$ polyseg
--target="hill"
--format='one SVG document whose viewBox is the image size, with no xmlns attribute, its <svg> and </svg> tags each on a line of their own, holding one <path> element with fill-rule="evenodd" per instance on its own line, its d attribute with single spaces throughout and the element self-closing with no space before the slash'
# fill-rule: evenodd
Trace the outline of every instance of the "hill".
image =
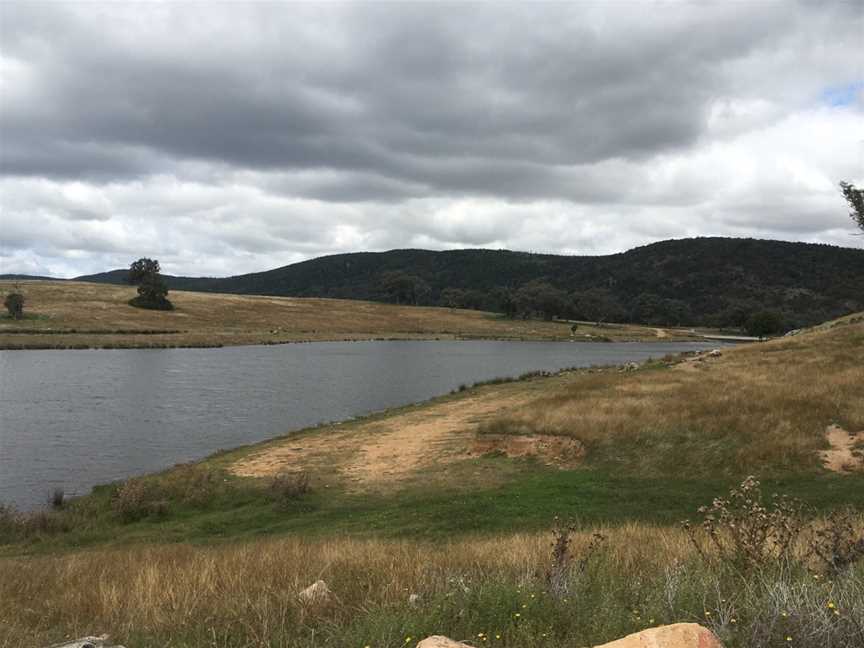
<svg viewBox="0 0 864 648">
<path fill-rule="evenodd" d="M 26 295 L 25 318 L 17 322 L 0 316 L 0 349 L 42 348 L 217 346 L 247 344 L 274 344 L 299 341 L 368 339 L 450 339 L 461 338 L 560 340 L 574 337 L 569 323 L 514 319 L 480 311 L 433 307 L 413 307 L 353 300 L 235 295 L 180 291 L 169 294 L 176 308 L 172 311 L 146 310 L 130 306 L 128 302 L 136 293 L 134 287 L 70 281 L 31 281 L 17 284 Z M 576 332 L 580 340 L 694 339 L 690 330 L 658 329 L 631 325 L 605 325 L 601 328 L 583 323 Z M 0 295 L 9 290 L 17 283 L 0 281 Z"/>
<path fill-rule="evenodd" d="M 331 255 L 263 272 L 220 278 L 165 277 L 170 288 L 228 293 L 355 299 L 437 306 L 442 305 L 493 311 L 539 311 L 575 319 L 633 322 L 661 325 L 741 326 L 751 313 L 767 309 L 781 313 L 785 329 L 808 326 L 864 308 L 864 250 L 816 244 L 733 238 L 697 238 L 665 241 L 606 256 L 563 256 L 488 250 L 456 250 L 450 251 L 402 250 Z M 83 281 L 123 283 L 126 271 L 118 270 L 77 278 Z M 555 289 L 544 292 L 539 282 Z"/>
</svg>

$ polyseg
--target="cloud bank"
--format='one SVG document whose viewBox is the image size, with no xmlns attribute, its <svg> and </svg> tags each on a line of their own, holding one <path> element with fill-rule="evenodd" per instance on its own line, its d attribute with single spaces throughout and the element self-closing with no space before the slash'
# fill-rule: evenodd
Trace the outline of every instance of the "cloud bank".
<svg viewBox="0 0 864 648">
<path fill-rule="evenodd" d="M 433 248 L 490 247 L 572 254 L 607 253 L 666 238 L 707 235 L 748 236 L 856 245 L 837 181 L 864 182 L 864 5 L 860 2 L 810 3 L 345 4 L 54 4 L 4 2 L 0 11 L 0 270 L 69 276 L 126 265 L 139 255 L 157 256 L 168 273 L 218 276 L 265 269 L 328 253 L 408 247 Z"/>
</svg>

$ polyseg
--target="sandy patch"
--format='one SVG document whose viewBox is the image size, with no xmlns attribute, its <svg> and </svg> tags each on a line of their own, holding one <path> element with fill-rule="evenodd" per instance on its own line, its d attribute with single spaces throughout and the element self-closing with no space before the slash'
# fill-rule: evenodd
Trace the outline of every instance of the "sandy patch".
<svg viewBox="0 0 864 648">
<path fill-rule="evenodd" d="M 820 452 L 824 467 L 834 472 L 843 473 L 852 472 L 864 468 L 864 452 L 860 449 L 856 450 L 856 445 L 864 444 L 864 431 L 856 433 L 851 433 L 836 425 L 831 425 L 826 428 L 825 435 L 826 439 L 830 444 L 832 448 Z"/>
<path fill-rule="evenodd" d="M 350 428 L 343 432 L 338 430 L 286 440 L 241 460 L 232 466 L 231 471 L 240 476 L 263 477 L 314 467 L 325 467 L 359 486 L 399 480 L 425 467 L 464 458 L 475 431 L 482 421 L 532 400 L 534 395 L 517 396 L 493 393 L 428 406 Z"/>
<path fill-rule="evenodd" d="M 659 328 L 655 328 L 654 330 L 657 338 L 667 338 L 669 337 L 667 332 L 663 329 Z"/>
</svg>

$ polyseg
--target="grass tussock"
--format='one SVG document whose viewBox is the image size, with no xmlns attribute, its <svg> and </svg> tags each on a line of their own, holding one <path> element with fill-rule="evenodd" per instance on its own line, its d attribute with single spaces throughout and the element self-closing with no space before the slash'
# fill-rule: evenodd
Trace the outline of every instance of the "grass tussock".
<svg viewBox="0 0 864 648">
<path fill-rule="evenodd" d="M 484 424 L 479 433 L 537 433 L 575 436 L 588 447 L 588 462 L 617 472 L 636 475 L 743 475 L 754 472 L 777 475 L 820 471 L 819 450 L 825 448 L 825 426 L 835 423 L 848 430 L 864 430 L 864 398 L 859 397 L 864 378 L 864 324 L 853 324 L 772 342 L 725 350 L 717 361 L 690 362 L 670 368 L 662 365 L 633 372 L 584 373 L 574 376 L 565 389 L 560 389 L 518 410 Z"/>
</svg>

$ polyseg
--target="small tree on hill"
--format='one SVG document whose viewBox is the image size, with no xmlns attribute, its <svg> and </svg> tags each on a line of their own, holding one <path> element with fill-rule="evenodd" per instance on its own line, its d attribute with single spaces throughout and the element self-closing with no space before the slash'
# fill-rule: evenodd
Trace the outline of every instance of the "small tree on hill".
<svg viewBox="0 0 864 648">
<path fill-rule="evenodd" d="M 131 264 L 127 278 L 128 283 L 138 286 L 138 296 L 129 301 L 130 305 L 141 308 L 161 310 L 173 310 L 173 304 L 167 299 L 168 289 L 160 275 L 160 268 L 158 260 L 146 258 L 141 258 Z"/>
<path fill-rule="evenodd" d="M 25 302 L 25 296 L 16 288 L 5 297 L 4 304 L 11 319 L 19 320 L 23 318 L 24 314 L 23 310 Z"/>
<path fill-rule="evenodd" d="M 864 231 L 864 189 L 858 189 L 853 184 L 842 181 L 838 184 L 851 210 L 849 214 L 851 218 L 858 228 Z"/>
</svg>

